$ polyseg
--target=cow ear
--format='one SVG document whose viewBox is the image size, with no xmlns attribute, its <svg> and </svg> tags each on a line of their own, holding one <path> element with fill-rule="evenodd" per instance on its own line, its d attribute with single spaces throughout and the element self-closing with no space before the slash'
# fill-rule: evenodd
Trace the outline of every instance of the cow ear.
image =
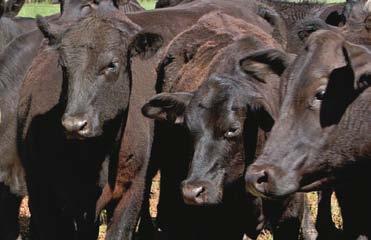
<svg viewBox="0 0 371 240">
<path fill-rule="evenodd" d="M 154 33 L 138 33 L 132 42 L 130 47 L 132 56 L 139 55 L 142 59 L 147 59 L 151 57 L 156 54 L 156 53 L 163 45 L 163 40 L 162 36 L 159 35 Z"/>
<path fill-rule="evenodd" d="M 337 11 L 333 11 L 326 17 L 325 22 L 330 25 L 333 26 L 338 27 L 343 26 L 346 22 L 346 18 L 344 14 Z"/>
<path fill-rule="evenodd" d="M 248 74 L 254 76 L 258 80 L 265 83 L 266 76 L 269 74 L 275 74 L 281 76 L 292 60 L 289 55 L 279 50 L 275 49 L 267 49 L 265 50 L 260 50 L 252 53 L 240 60 L 240 66 L 243 71 Z"/>
<path fill-rule="evenodd" d="M 193 93 L 183 92 L 179 92 L 175 93 L 165 93 L 157 94 L 146 103 L 142 108 L 142 114 L 147 117 L 153 119 L 161 121 L 167 121 L 173 124 L 182 124 L 184 121 L 184 114 L 185 110 L 193 96 Z"/>
<path fill-rule="evenodd" d="M 309 19 L 305 21 L 304 21 L 300 24 L 296 33 L 299 38 L 301 41 L 305 42 L 311 34 L 319 30 L 335 30 L 335 27 L 332 27 L 326 23 L 326 22 L 321 19 L 317 18 L 312 18 L 314 19 Z"/>
<path fill-rule="evenodd" d="M 371 52 L 366 48 L 362 46 L 353 44 L 348 42 L 345 42 L 343 51 L 348 62 L 352 69 L 354 77 L 354 89 L 363 89 L 371 85 Z"/>
<path fill-rule="evenodd" d="M 270 8 L 262 6 L 258 8 L 257 14 L 264 19 L 273 27 L 273 31 L 274 37 L 282 46 L 286 47 L 287 43 L 287 37 L 281 34 L 287 32 L 286 25 L 282 17 L 274 10 Z"/>
<path fill-rule="evenodd" d="M 52 46 L 58 45 L 61 36 L 61 32 L 57 26 L 49 24 L 46 19 L 40 16 L 37 16 L 36 22 L 39 29 L 41 31 L 45 38 L 47 38 L 49 42 L 49 45 Z"/>
</svg>

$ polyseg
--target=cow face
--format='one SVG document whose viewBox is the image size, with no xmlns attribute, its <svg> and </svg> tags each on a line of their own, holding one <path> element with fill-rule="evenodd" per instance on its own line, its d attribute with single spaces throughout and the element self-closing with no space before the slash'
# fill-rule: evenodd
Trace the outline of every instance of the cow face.
<svg viewBox="0 0 371 240">
<path fill-rule="evenodd" d="M 314 190 L 331 182 L 338 176 L 344 175 L 342 171 L 355 162 L 355 156 L 361 157 L 365 151 L 364 141 L 369 141 L 369 130 L 368 125 L 370 113 L 367 101 L 358 97 L 370 83 L 369 73 L 371 69 L 370 60 L 371 55 L 365 48 L 346 42 L 342 36 L 330 31 L 320 31 L 313 34 L 309 39 L 305 49 L 286 73 L 282 83 L 285 91 L 279 117 L 273 129 L 262 154 L 253 165 L 249 167 L 246 173 L 247 189 L 259 196 L 277 197 L 287 195 L 299 190 L 304 191 Z M 355 101 L 361 101 L 355 105 Z"/>
<path fill-rule="evenodd" d="M 102 135 L 105 125 L 119 116 L 127 109 L 130 92 L 130 57 L 137 53 L 144 54 L 148 57 L 158 49 L 162 43 L 161 37 L 154 34 L 140 32 L 140 28 L 128 19 L 111 19 L 98 14 L 93 14 L 72 26 L 61 35 L 55 34 L 53 28 L 43 21 L 39 21 L 39 26 L 51 45 L 56 48 L 60 56 L 60 64 L 63 70 L 64 77 L 67 87 L 67 105 L 61 122 L 69 136 L 80 138 L 90 138 Z"/>
<path fill-rule="evenodd" d="M 162 93 L 151 99 L 142 109 L 145 116 L 174 123 L 182 123 L 188 129 L 193 141 L 193 157 L 187 179 L 182 184 L 183 197 L 186 203 L 196 205 L 218 204 L 222 201 L 224 188 L 241 180 L 246 166 L 245 160 L 247 155 L 254 156 L 258 127 L 268 129 L 273 125 L 273 120 L 270 114 L 272 109 L 265 100 L 268 95 L 273 94 L 277 88 L 273 89 L 267 93 L 268 86 L 278 85 L 279 77 L 286 65 L 286 57 L 284 53 L 274 49 L 250 52 L 241 59 L 237 53 L 241 48 L 239 43 L 228 48 L 212 63 L 218 71 L 207 79 L 195 93 Z"/>
</svg>

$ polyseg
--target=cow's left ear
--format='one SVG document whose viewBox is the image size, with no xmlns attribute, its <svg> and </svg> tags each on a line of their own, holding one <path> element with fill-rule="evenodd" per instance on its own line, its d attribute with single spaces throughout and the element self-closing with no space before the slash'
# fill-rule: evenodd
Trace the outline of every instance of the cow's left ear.
<svg viewBox="0 0 371 240">
<path fill-rule="evenodd" d="M 184 113 L 186 108 L 190 102 L 193 96 L 193 93 L 185 92 L 177 92 L 175 93 L 161 93 L 156 95 L 149 100 L 142 108 L 142 114 L 147 117 L 153 119 L 161 121 L 167 121 L 173 124 L 183 124 L 184 120 Z"/>
<path fill-rule="evenodd" d="M 163 45 L 163 38 L 159 34 L 146 32 L 142 33 L 140 31 L 135 37 L 130 46 L 132 56 L 138 55 L 142 58 L 147 59 L 151 57 L 156 54 L 156 53 Z"/>
<path fill-rule="evenodd" d="M 371 83 L 371 52 L 366 48 L 362 46 L 353 44 L 345 41 L 343 52 L 344 50 L 345 57 L 352 69 L 354 77 L 354 89 L 362 89 L 368 87 Z"/>
<path fill-rule="evenodd" d="M 292 61 L 292 57 L 284 52 L 277 49 L 267 49 L 265 50 L 260 50 L 252 53 L 244 57 L 239 63 L 241 68 L 245 73 L 250 75 L 254 77 L 258 80 L 262 82 L 266 82 L 266 77 L 271 74 L 275 74 L 280 77 L 291 62 Z"/>
</svg>

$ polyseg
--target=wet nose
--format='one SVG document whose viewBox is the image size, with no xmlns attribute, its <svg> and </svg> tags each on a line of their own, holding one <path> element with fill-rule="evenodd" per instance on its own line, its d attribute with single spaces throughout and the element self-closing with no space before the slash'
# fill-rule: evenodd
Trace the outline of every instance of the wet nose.
<svg viewBox="0 0 371 240">
<path fill-rule="evenodd" d="M 62 124 L 67 132 L 73 134 L 77 134 L 84 137 L 88 135 L 90 130 L 89 131 L 88 121 L 87 119 L 83 117 L 65 116 L 62 119 Z"/>
<path fill-rule="evenodd" d="M 247 190 L 253 194 L 258 196 L 265 195 L 269 189 L 271 189 L 274 184 L 273 175 L 274 175 L 274 171 L 272 167 L 266 166 L 257 166 L 252 165 L 248 169 L 245 176 L 246 186 Z"/>
<path fill-rule="evenodd" d="M 206 189 L 205 186 L 194 184 L 187 183 L 183 183 L 182 190 L 183 197 L 184 201 L 186 204 L 195 205 L 202 205 L 205 201 L 204 197 Z"/>
</svg>

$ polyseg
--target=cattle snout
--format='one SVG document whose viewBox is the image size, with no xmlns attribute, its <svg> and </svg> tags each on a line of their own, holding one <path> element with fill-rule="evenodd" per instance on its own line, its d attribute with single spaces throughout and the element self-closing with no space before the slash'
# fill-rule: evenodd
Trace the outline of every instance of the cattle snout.
<svg viewBox="0 0 371 240">
<path fill-rule="evenodd" d="M 246 190 L 254 195 L 259 197 L 274 198 L 279 198 L 291 194 L 299 189 L 300 177 L 297 172 L 290 169 L 284 169 L 281 167 L 271 164 L 253 164 L 247 169 L 245 177 L 246 185 Z"/>
<path fill-rule="evenodd" d="M 92 128 L 90 123 L 87 117 L 83 115 L 79 116 L 72 116 L 64 115 L 62 119 L 62 124 L 65 129 L 67 133 L 68 137 L 75 138 L 86 138 L 91 136 L 92 134 Z"/>
<path fill-rule="evenodd" d="M 211 182 L 210 183 L 203 181 L 187 181 L 187 180 L 182 183 L 182 192 L 183 198 L 185 203 L 189 205 L 195 205 L 199 206 L 208 205 L 218 204 L 220 202 L 220 198 L 218 192 L 214 188 Z"/>
<path fill-rule="evenodd" d="M 245 176 L 246 185 L 247 191 L 251 192 L 254 195 L 260 197 L 265 196 L 275 188 L 275 179 L 277 174 L 277 170 L 274 166 L 268 165 L 260 165 L 262 166 L 255 165 L 251 165 L 248 169 Z"/>
<path fill-rule="evenodd" d="M 201 185 L 198 185 L 184 184 L 182 188 L 182 192 L 184 201 L 186 204 L 193 205 L 203 205 L 205 192 L 205 187 Z"/>
</svg>

